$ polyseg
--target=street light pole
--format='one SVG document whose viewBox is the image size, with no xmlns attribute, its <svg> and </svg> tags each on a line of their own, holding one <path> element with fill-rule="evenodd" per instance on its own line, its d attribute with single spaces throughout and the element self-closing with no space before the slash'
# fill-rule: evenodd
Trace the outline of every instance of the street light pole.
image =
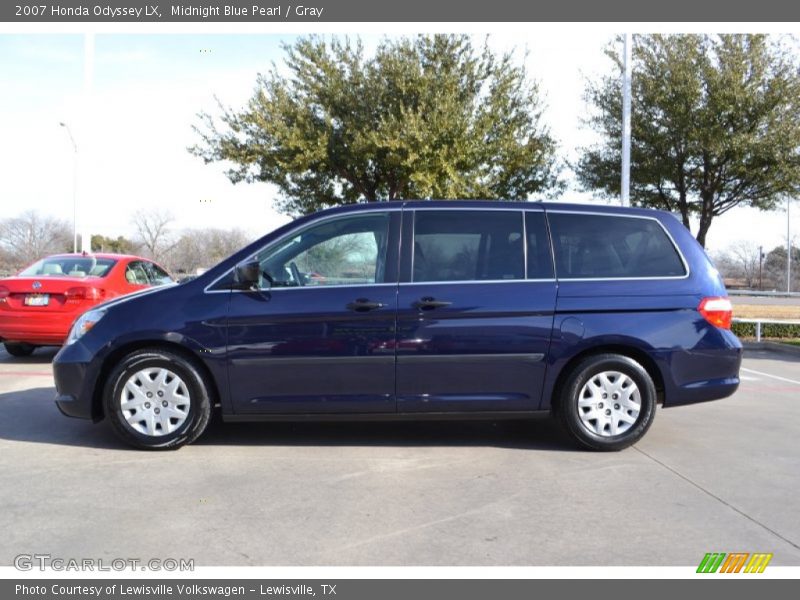
<svg viewBox="0 0 800 600">
<path fill-rule="evenodd" d="M 65 128 L 74 150 L 73 165 L 73 253 L 77 253 L 77 189 L 78 167 L 78 148 L 69 126 L 64 122 L 60 122 L 59 125 Z"/>
<path fill-rule="evenodd" d="M 630 184 L 630 154 L 631 132 L 631 48 L 632 42 L 630 33 L 625 33 L 624 38 L 623 101 L 622 130 L 622 154 L 621 177 L 621 194 L 620 198 L 622 206 L 629 206 L 630 202 L 629 196 Z"/>
</svg>

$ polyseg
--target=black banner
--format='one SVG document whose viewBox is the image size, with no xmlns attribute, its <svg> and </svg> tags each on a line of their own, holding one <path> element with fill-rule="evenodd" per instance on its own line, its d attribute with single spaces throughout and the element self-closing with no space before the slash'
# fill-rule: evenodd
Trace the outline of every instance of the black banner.
<svg viewBox="0 0 800 600">
<path fill-rule="evenodd" d="M 309 600 L 409 600 L 440 600 L 451 598 L 462 600 L 484 600 L 488 598 L 597 598 L 612 597 L 617 599 L 645 597 L 649 600 L 673 600 L 677 597 L 724 597 L 728 600 L 746 598 L 795 597 L 797 581 L 710 576 L 702 580 L 455 580 L 390 580 L 382 579 L 360 580 L 182 580 L 81 580 L 73 579 L 51 580 L 4 580 L 0 585 L 0 597 L 9 600 L 87 600 L 93 598 L 103 600 L 168 600 L 214 598 L 231 598 L 239 600 Z"/>
<path fill-rule="evenodd" d="M 639 0 L 561 0 L 557 2 L 508 0 L 405 0 L 401 2 L 366 0 L 209 0 L 162 3 L 157 0 L 107 0 L 102 2 L 74 0 L 12 0 L 0 3 L 0 21 L 11 22 L 296 22 L 604 22 L 773 22 L 796 21 L 800 19 L 800 4 L 783 0 L 762 0 L 755 2 L 732 0 L 721 2 L 706 0 L 672 0 L 668 2 L 643 2 Z"/>
</svg>

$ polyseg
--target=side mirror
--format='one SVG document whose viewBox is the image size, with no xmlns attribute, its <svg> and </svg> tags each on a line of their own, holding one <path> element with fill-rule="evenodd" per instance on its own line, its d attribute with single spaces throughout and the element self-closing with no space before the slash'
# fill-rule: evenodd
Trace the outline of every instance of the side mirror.
<svg viewBox="0 0 800 600">
<path fill-rule="evenodd" d="M 261 279 L 260 263 L 255 260 L 248 260 L 236 265 L 234 269 L 234 275 L 233 288 L 241 290 L 259 290 Z"/>
</svg>

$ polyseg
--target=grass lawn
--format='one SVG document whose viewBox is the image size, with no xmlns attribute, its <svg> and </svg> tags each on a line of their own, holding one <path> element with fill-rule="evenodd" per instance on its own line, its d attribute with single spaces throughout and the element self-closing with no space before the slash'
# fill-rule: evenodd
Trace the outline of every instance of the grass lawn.
<svg viewBox="0 0 800 600">
<path fill-rule="evenodd" d="M 769 319 L 777 319 L 800 320 L 800 303 L 797 305 L 758 305 L 738 304 L 734 298 L 733 314 L 735 318 L 741 318 L 754 319 L 758 318 Z"/>
</svg>

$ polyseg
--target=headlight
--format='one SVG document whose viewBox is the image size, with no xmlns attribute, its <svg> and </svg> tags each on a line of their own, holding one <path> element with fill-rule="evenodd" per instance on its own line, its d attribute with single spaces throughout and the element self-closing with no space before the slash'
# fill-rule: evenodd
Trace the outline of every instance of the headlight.
<svg viewBox="0 0 800 600">
<path fill-rule="evenodd" d="M 79 339 L 86 333 L 105 315 L 106 311 L 105 309 L 97 309 L 93 310 L 89 310 L 78 318 L 72 327 L 66 341 L 66 345 L 72 344 Z"/>
</svg>

